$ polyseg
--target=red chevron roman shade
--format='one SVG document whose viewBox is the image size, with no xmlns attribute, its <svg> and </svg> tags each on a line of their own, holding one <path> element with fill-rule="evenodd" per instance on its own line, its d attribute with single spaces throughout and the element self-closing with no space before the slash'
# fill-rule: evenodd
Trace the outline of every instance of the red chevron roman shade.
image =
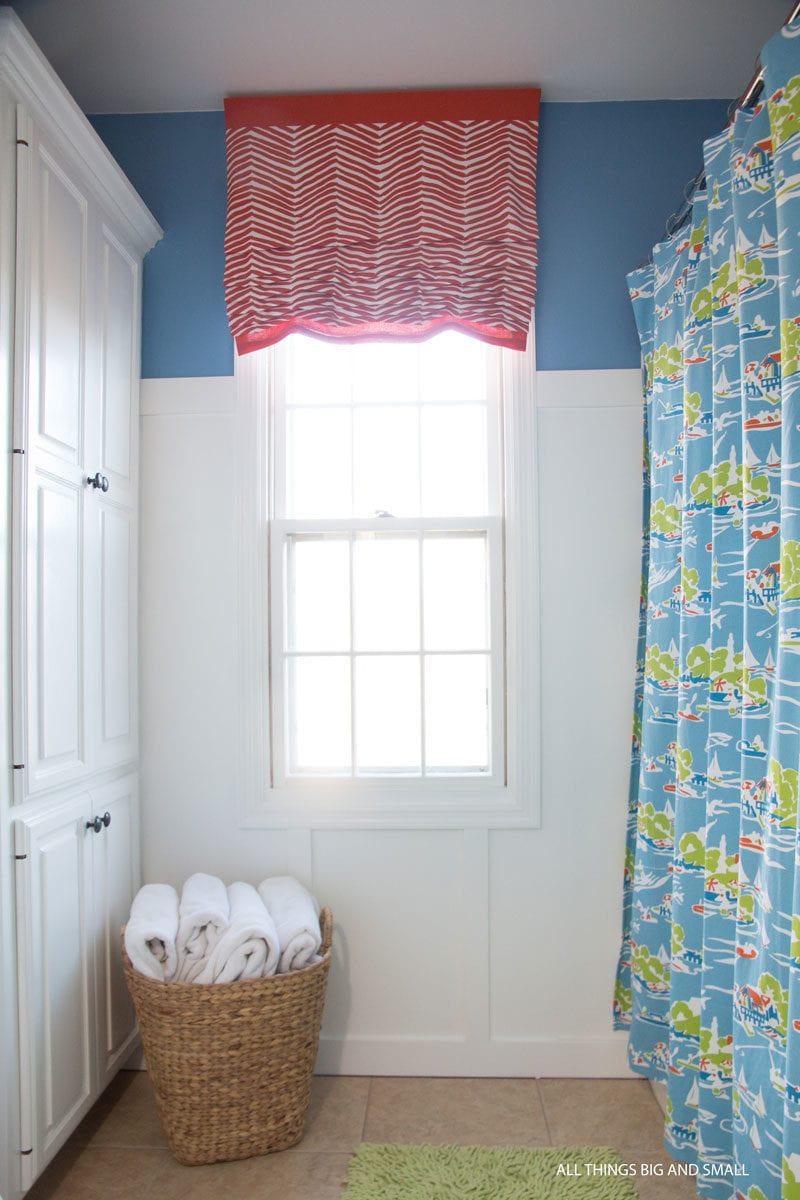
<svg viewBox="0 0 800 1200">
<path fill-rule="evenodd" d="M 534 296 L 536 253 L 535 179 L 539 89 L 474 90 L 245 97 L 226 100 L 228 184 L 225 284 L 230 325 L 240 354 L 271 345 L 293 331 L 340 340 L 418 340 L 444 329 L 460 329 L 494 344 L 522 349 L 525 345 Z"/>
</svg>

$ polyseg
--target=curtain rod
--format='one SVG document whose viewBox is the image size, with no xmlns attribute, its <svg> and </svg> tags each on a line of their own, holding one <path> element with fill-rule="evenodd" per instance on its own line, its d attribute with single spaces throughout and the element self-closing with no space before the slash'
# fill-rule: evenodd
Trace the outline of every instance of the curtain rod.
<svg viewBox="0 0 800 1200">
<path fill-rule="evenodd" d="M 665 230 L 667 237 L 671 237 L 688 219 L 692 211 L 694 196 L 705 185 L 705 171 L 703 168 L 684 190 L 684 200 L 682 205 L 667 221 Z M 756 70 L 744 91 L 731 108 L 728 123 L 729 126 L 739 108 L 748 107 L 759 97 L 764 85 L 764 72 L 760 60 Z M 783 25 L 788 25 L 800 15 L 800 0 L 796 0 Z"/>
<path fill-rule="evenodd" d="M 745 90 L 737 101 L 734 110 L 744 107 L 748 107 L 758 96 L 763 88 L 764 80 L 763 68 L 759 62 L 757 69 Z M 794 5 L 789 15 L 783 25 L 788 25 L 800 15 L 800 0 Z"/>
</svg>

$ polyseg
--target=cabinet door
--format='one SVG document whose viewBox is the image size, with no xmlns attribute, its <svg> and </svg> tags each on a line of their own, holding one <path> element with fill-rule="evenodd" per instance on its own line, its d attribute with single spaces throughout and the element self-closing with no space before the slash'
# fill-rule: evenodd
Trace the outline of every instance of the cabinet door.
<svg viewBox="0 0 800 1200">
<path fill-rule="evenodd" d="M 91 814 L 92 799 L 85 791 L 37 816 L 15 822 L 19 980 L 21 1113 L 23 1149 L 23 1165 L 28 1185 L 65 1141 L 94 1100 L 93 1067 L 95 1017 L 90 925 L 93 841 L 99 836 L 87 827 Z"/>
<path fill-rule="evenodd" d="M 30 795 L 77 780 L 86 770 L 84 703 L 86 688 L 83 644 L 85 627 L 84 512 L 87 485 L 83 467 L 84 407 L 87 384 L 86 337 L 90 243 L 89 239 L 90 201 L 65 159 L 20 112 L 19 131 L 27 144 L 18 157 L 18 201 L 26 215 L 18 246 L 14 445 L 25 452 L 18 458 L 26 480 L 15 493 L 14 538 L 15 661 L 14 732 L 15 762 L 24 763 L 24 792 Z"/>
<path fill-rule="evenodd" d="M 27 146 L 19 156 L 19 209 L 25 213 L 18 246 L 15 444 L 26 452 L 17 458 L 27 482 L 15 491 L 15 718 L 14 741 L 18 800 L 77 781 L 90 772 L 134 762 L 137 752 L 137 561 L 136 518 L 140 264 L 115 235 L 65 159 L 21 112 L 19 132 Z"/>
<path fill-rule="evenodd" d="M 87 553 L 91 556 L 94 588 L 87 601 L 92 617 L 92 637 L 87 639 L 87 676 L 92 682 L 87 694 L 87 730 L 89 758 L 98 769 L 133 762 L 137 753 L 137 593 L 136 484 L 138 445 L 139 266 L 103 221 L 99 220 L 92 234 L 96 243 L 94 291 L 99 301 L 91 335 L 99 348 L 97 386 L 91 390 L 86 406 L 86 436 L 88 476 L 100 471 L 108 491 L 93 489 L 87 508 Z"/>
<path fill-rule="evenodd" d="M 98 1090 L 102 1090 L 133 1049 L 137 1032 L 135 1016 L 123 973 L 121 957 L 121 928 L 128 918 L 132 899 L 139 885 L 138 836 L 138 798 L 136 776 L 126 776 L 92 792 L 94 814 L 104 820 L 103 831 L 91 840 L 93 863 L 93 934 L 97 996 L 97 1048 Z"/>
<path fill-rule="evenodd" d="M 99 343 L 99 385 L 97 389 L 98 411 L 93 429 L 87 429 L 87 454 L 109 481 L 109 494 L 118 504 L 131 505 L 135 503 L 135 489 L 138 461 L 139 327 L 140 266 L 136 258 L 131 255 L 105 222 L 99 218 L 97 231 L 96 290 L 98 309 L 96 336 Z"/>
</svg>

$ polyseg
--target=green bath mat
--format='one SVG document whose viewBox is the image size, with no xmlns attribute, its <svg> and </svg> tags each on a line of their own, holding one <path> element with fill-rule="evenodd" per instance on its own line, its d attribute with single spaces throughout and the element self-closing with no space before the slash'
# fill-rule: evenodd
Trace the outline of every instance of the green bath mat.
<svg viewBox="0 0 800 1200">
<path fill-rule="evenodd" d="M 342 1200 L 636 1200 L 637 1192 L 630 1177 L 616 1172 L 627 1169 L 617 1153 L 607 1148 L 585 1147 L 534 1149 L 515 1147 L 501 1147 L 362 1144 L 351 1159 Z"/>
</svg>

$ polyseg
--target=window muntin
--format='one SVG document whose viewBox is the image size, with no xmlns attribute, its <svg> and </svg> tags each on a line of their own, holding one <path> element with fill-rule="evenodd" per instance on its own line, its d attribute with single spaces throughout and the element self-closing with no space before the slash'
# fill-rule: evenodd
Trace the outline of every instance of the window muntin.
<svg viewBox="0 0 800 1200">
<path fill-rule="evenodd" d="M 323 778 L 409 786 L 446 780 L 504 782 L 505 733 L 501 429 L 498 351 L 459 334 L 445 334 L 420 345 L 373 344 L 350 347 L 294 336 L 273 350 L 273 494 L 270 526 L 272 771 L 275 786 Z"/>
</svg>

